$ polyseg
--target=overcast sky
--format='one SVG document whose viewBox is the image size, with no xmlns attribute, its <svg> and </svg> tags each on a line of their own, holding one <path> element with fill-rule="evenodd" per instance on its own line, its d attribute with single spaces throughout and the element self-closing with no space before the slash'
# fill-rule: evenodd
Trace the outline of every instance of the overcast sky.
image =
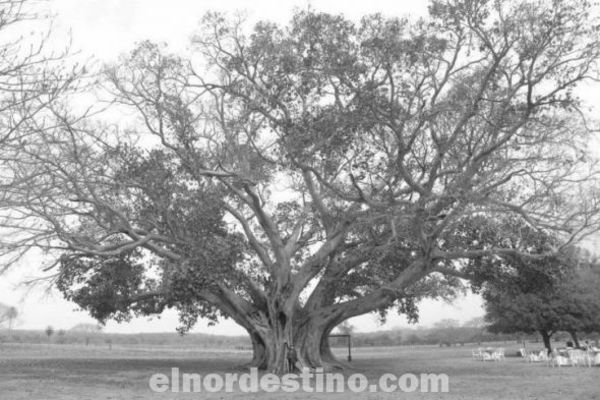
<svg viewBox="0 0 600 400">
<path fill-rule="evenodd" d="M 242 0 L 221 0 L 217 1 L 187 0 L 51 0 L 53 10 L 58 16 L 57 20 L 62 27 L 72 29 L 76 45 L 104 60 L 113 58 L 121 52 L 129 50 L 136 41 L 147 39 L 166 42 L 175 49 L 185 48 L 189 37 L 197 27 L 200 17 L 208 11 L 244 12 L 249 20 L 268 19 L 282 24 L 288 21 L 294 8 L 311 8 L 316 10 L 343 14 L 352 19 L 358 20 L 365 14 L 380 12 L 387 15 L 401 15 L 405 14 L 422 15 L 426 13 L 427 1 L 385 0 L 354 1 L 340 0 L 303 1 L 275 0 L 256 0 L 251 2 Z"/>
<path fill-rule="evenodd" d="M 232 12 L 241 11 L 246 13 L 249 20 L 266 19 L 282 23 L 288 20 L 294 8 L 311 8 L 318 11 L 341 13 L 352 19 L 358 20 L 362 15 L 379 12 L 391 16 L 410 14 L 414 16 L 423 15 L 426 11 L 427 2 L 422 0 L 370 0 L 366 1 L 326 0 L 308 2 L 284 0 L 261 0 L 250 2 L 239 0 L 202 1 L 196 0 L 49 0 L 51 10 L 56 16 L 55 29 L 64 31 L 71 30 L 74 47 L 99 62 L 109 62 L 133 48 L 135 42 L 146 39 L 164 42 L 174 51 L 184 50 L 203 13 L 210 10 L 216 10 Z M 46 295 L 39 287 L 29 292 L 17 285 L 25 278 L 35 276 L 43 259 L 31 257 L 20 267 L 0 277 L 0 303 L 18 306 L 21 314 L 17 327 L 27 329 L 42 329 L 49 325 L 59 329 L 67 329 L 80 322 L 94 322 L 83 312 L 74 311 L 77 306 L 64 300 L 60 295 L 52 291 Z M 451 304 L 433 301 L 424 301 L 421 307 L 421 324 L 429 325 L 442 318 L 454 318 L 463 322 L 483 314 L 480 297 L 469 295 Z M 173 331 L 177 324 L 176 312 L 168 312 L 159 319 L 138 319 L 126 324 L 108 323 L 106 330 L 113 332 L 140 332 Z M 380 327 L 375 316 L 363 316 L 350 321 L 360 331 L 369 331 L 407 325 L 405 319 L 392 313 L 386 325 Z M 231 322 L 227 321 L 210 328 L 203 322 L 199 323 L 193 331 L 220 334 L 243 334 L 244 330 Z"/>
</svg>

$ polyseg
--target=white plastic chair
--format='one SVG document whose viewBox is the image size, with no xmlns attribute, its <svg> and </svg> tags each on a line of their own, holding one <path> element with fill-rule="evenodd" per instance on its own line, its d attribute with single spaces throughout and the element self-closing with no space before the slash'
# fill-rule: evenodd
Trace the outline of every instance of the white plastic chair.
<svg viewBox="0 0 600 400">
<path fill-rule="evenodd" d="M 550 360 L 550 359 L 546 350 L 545 349 L 538 352 L 534 352 L 530 353 L 528 357 L 529 357 L 528 361 L 531 362 L 546 362 Z"/>
<path fill-rule="evenodd" d="M 567 351 L 569 360 L 573 366 L 586 366 L 591 367 L 591 359 L 588 354 L 588 353 L 582 350 L 575 349 L 573 350 L 569 350 Z"/>
<path fill-rule="evenodd" d="M 557 354 L 555 354 L 552 358 L 552 367 L 558 367 L 567 366 L 571 365 L 570 360 L 570 359 L 564 356 Z"/>
<path fill-rule="evenodd" d="M 600 351 L 596 352 L 594 352 L 594 353 L 590 355 L 590 359 L 591 365 L 598 366 L 596 365 L 600 365 Z"/>
<path fill-rule="evenodd" d="M 531 362 L 536 362 L 540 361 L 539 358 L 539 354 L 532 352 L 528 354 L 527 354 L 526 358 L 527 362 L 533 363 Z"/>
<path fill-rule="evenodd" d="M 500 361 L 504 359 L 505 357 L 505 349 L 503 348 L 498 348 L 494 353 L 494 354 L 497 359 L 497 361 Z"/>
<path fill-rule="evenodd" d="M 494 352 L 483 351 L 482 354 L 482 361 L 496 361 L 496 359 L 494 353 Z"/>
</svg>

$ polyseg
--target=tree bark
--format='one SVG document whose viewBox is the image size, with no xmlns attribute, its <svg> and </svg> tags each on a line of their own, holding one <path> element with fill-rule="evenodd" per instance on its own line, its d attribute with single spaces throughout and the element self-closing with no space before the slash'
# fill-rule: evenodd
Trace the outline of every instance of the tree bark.
<svg viewBox="0 0 600 400">
<path fill-rule="evenodd" d="M 334 370 L 343 368 L 343 364 L 338 361 L 331 351 L 328 339 L 329 335 L 338 322 L 332 319 L 328 320 L 317 316 L 292 323 L 292 327 L 288 328 L 279 321 L 268 325 L 260 324 L 255 326 L 249 333 L 253 348 L 253 357 L 248 366 L 257 368 L 278 374 L 283 374 L 297 371 L 303 368 L 308 368 L 312 369 L 321 368 L 326 371 Z"/>
<path fill-rule="evenodd" d="M 544 345 L 547 350 L 548 354 L 549 354 L 552 352 L 551 343 L 550 339 L 552 335 L 551 333 L 545 330 L 540 330 L 540 333 L 542 337 Z"/>
<path fill-rule="evenodd" d="M 256 333 L 249 333 L 250 338 L 252 343 L 253 355 L 252 359 L 247 366 L 251 368 L 257 368 L 263 370 L 267 369 L 268 365 L 268 354 L 266 345 L 260 336 Z"/>
<path fill-rule="evenodd" d="M 580 345 L 576 331 L 568 331 L 574 342 L 574 344 L 576 348 L 580 348 Z"/>
<path fill-rule="evenodd" d="M 324 371 L 330 371 L 344 368 L 344 366 L 333 354 L 331 350 L 328 337 L 331 332 L 338 324 L 335 319 L 328 320 L 316 317 L 308 323 L 299 328 L 295 337 L 295 345 L 298 350 L 298 356 L 300 363 L 303 367 L 314 369 L 315 368 L 323 368 Z"/>
</svg>

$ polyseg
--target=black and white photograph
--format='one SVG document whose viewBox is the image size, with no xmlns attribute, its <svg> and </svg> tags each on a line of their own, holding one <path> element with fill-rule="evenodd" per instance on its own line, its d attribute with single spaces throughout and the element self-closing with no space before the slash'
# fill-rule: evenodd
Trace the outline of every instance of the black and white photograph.
<svg viewBox="0 0 600 400">
<path fill-rule="evenodd" d="M 373 0 L 365 2 L 334 0 L 0 0 L 0 400 L 370 399 L 461 400 L 600 400 L 600 3 L 589 0 Z"/>
</svg>

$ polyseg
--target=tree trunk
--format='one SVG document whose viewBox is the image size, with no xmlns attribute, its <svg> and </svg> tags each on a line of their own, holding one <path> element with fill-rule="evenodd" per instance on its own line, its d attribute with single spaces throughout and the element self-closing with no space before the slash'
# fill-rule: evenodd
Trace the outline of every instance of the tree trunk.
<svg viewBox="0 0 600 400">
<path fill-rule="evenodd" d="M 331 351 L 328 336 L 335 327 L 347 319 L 389 306 L 398 298 L 398 290 L 409 286 L 426 275 L 425 264 L 420 262 L 411 264 L 394 282 L 394 290 L 376 290 L 362 297 L 335 304 L 334 287 L 324 284 L 314 289 L 306 303 L 301 305 L 298 298 L 299 291 L 294 288 L 305 287 L 291 284 L 289 274 L 280 276 L 264 295 L 258 290 L 250 288 L 251 301 L 243 298 L 226 287 L 220 286 L 216 292 L 207 291 L 203 293 L 203 299 L 216 306 L 248 331 L 252 342 L 254 353 L 249 365 L 278 374 L 284 374 L 303 368 L 330 370 L 343 368 L 343 364 L 336 359 Z M 336 280 L 329 280 L 332 285 Z"/>
<path fill-rule="evenodd" d="M 268 365 L 268 358 L 267 347 L 264 342 L 262 338 L 256 333 L 249 333 L 252 344 L 253 354 L 253 358 L 247 366 L 251 368 L 257 368 L 263 370 L 267 369 Z"/>
<path fill-rule="evenodd" d="M 572 338 L 574 342 L 575 348 L 580 348 L 580 345 L 576 331 L 569 331 L 569 333 Z"/>
<path fill-rule="evenodd" d="M 319 307 L 307 312 L 300 309 L 285 313 L 270 304 L 267 312 L 261 312 L 262 318 L 252 317 L 254 330 L 259 333 L 266 350 L 266 369 L 273 373 L 284 374 L 302 368 L 321 368 L 325 371 L 329 371 L 344 368 L 344 364 L 337 360 L 331 351 L 328 339 L 329 335 L 334 328 L 345 320 L 354 316 L 363 314 L 390 304 L 392 298 L 387 292 L 367 297 L 355 302 L 348 302 L 343 305 L 333 305 Z M 271 303 L 276 306 L 277 302 Z M 254 360 L 259 357 L 255 355 Z"/>
<path fill-rule="evenodd" d="M 343 368 L 343 364 L 336 359 L 331 350 L 328 337 L 332 330 L 337 324 L 334 319 L 329 321 L 317 318 L 299 328 L 295 338 L 295 345 L 298 351 L 298 357 L 302 367 L 311 368 L 322 368 L 327 371 Z"/>
<path fill-rule="evenodd" d="M 552 351 L 550 339 L 552 334 L 545 330 L 540 330 L 540 334 L 542 335 L 544 345 L 547 350 L 547 351 L 549 355 Z"/>
<path fill-rule="evenodd" d="M 338 325 L 337 320 L 316 317 L 302 320 L 297 319 L 291 328 L 286 327 L 290 323 L 282 324 L 280 319 L 274 324 L 264 324 L 256 325 L 249 333 L 253 348 L 253 357 L 248 366 L 279 374 L 284 374 L 290 372 L 296 372 L 303 368 L 317 369 L 322 368 L 327 371 L 343 368 L 343 364 L 336 359 L 330 348 L 328 337 L 332 330 Z"/>
</svg>

